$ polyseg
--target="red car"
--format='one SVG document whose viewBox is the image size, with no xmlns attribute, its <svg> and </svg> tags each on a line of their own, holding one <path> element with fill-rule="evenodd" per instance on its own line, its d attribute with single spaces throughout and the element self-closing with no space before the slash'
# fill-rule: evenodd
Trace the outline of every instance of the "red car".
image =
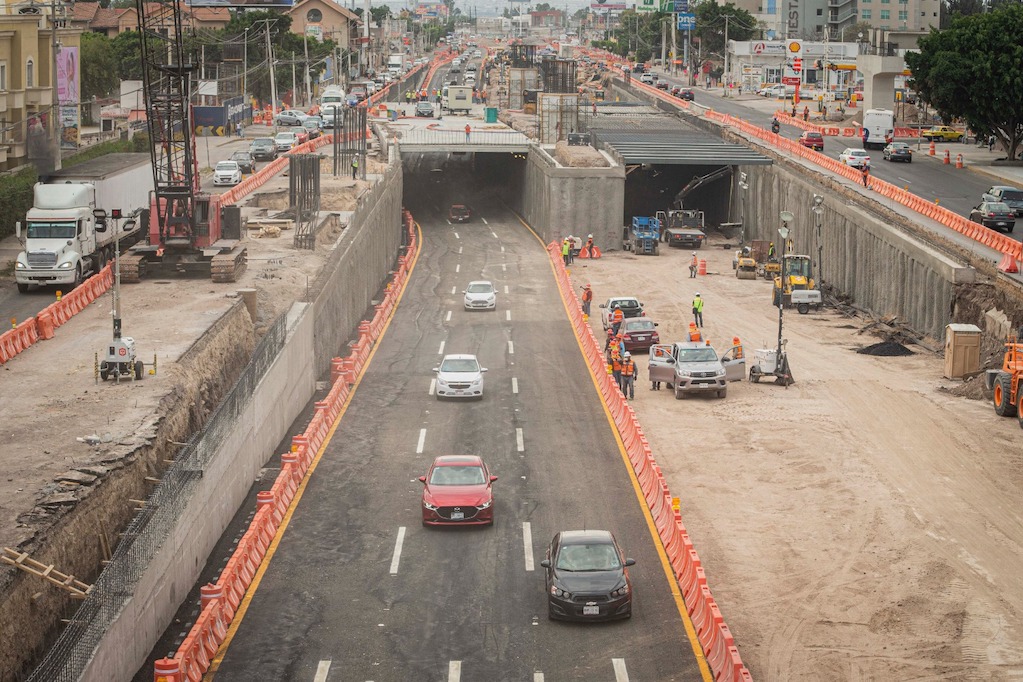
<svg viewBox="0 0 1023 682">
<path fill-rule="evenodd" d="M 659 335 L 655 328 L 657 324 L 649 318 L 645 317 L 625 319 L 620 330 L 623 334 L 625 349 L 630 352 L 640 350 L 649 351 L 651 346 L 660 342 Z"/>
<path fill-rule="evenodd" d="M 436 458 L 427 475 L 418 478 L 424 485 L 422 497 L 422 522 L 423 526 L 436 525 L 493 525 L 493 500 L 492 485 L 499 478 L 491 473 L 480 457 L 473 455 L 449 455 Z"/>
<path fill-rule="evenodd" d="M 804 131 L 799 138 L 799 141 L 803 146 L 811 148 L 817 151 L 824 151 L 824 139 L 821 133 L 812 131 Z"/>
<path fill-rule="evenodd" d="M 296 136 L 298 144 L 303 144 L 309 140 L 309 131 L 303 127 L 299 127 L 296 131 Z"/>
<path fill-rule="evenodd" d="M 449 210 L 449 221 L 452 223 L 465 223 L 470 221 L 471 217 L 471 211 L 467 206 L 459 204 L 453 204 Z"/>
</svg>

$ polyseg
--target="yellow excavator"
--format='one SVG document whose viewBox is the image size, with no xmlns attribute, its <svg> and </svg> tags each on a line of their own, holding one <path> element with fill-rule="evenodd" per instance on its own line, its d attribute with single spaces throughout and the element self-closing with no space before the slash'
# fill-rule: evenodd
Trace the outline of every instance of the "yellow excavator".
<svg viewBox="0 0 1023 682">
<path fill-rule="evenodd" d="M 811 258 L 806 255 L 798 255 L 788 254 L 783 257 L 779 274 L 774 277 L 773 298 L 773 305 L 795 306 L 799 314 L 807 314 L 811 306 L 815 306 L 819 310 L 822 305 L 822 296 L 812 277 L 812 265 Z"/>
</svg>

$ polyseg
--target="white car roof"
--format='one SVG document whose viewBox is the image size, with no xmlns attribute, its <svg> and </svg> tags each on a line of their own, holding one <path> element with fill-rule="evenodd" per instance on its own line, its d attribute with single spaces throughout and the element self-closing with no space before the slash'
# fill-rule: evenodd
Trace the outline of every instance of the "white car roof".
<svg viewBox="0 0 1023 682">
<path fill-rule="evenodd" d="M 470 354 L 449 354 L 442 357 L 441 363 L 447 360 L 453 359 L 457 360 L 466 359 L 478 360 L 476 355 Z"/>
</svg>

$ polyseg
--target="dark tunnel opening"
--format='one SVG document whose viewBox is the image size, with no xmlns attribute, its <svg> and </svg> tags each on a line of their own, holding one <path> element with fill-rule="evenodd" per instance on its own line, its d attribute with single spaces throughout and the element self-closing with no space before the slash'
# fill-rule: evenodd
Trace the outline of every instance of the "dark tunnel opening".
<svg viewBox="0 0 1023 682">
<path fill-rule="evenodd" d="M 625 190 L 623 225 L 629 225 L 633 216 L 653 216 L 656 211 L 679 208 L 675 200 L 680 191 L 695 178 L 709 175 L 722 168 L 719 166 L 667 165 L 641 165 L 628 172 Z M 731 193 L 732 174 L 728 173 L 695 189 L 683 199 L 682 208 L 700 210 L 704 212 L 707 227 L 729 222 L 729 205 Z"/>
<path fill-rule="evenodd" d="M 446 214 L 451 204 L 464 204 L 474 209 L 488 202 L 504 203 L 519 211 L 527 161 L 524 153 L 444 153 L 440 154 L 411 154 L 403 157 L 404 182 L 403 187 L 405 206 L 413 213 Z"/>
</svg>

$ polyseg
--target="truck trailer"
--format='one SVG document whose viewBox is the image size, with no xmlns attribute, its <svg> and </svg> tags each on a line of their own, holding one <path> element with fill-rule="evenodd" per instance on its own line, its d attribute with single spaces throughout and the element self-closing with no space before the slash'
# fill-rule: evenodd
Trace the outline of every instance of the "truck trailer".
<svg viewBox="0 0 1023 682">
<path fill-rule="evenodd" d="M 148 212 L 150 194 L 154 188 L 149 153 L 119 153 L 106 155 L 54 173 L 35 185 L 33 205 L 23 221 L 16 224 L 17 235 L 25 247 L 16 260 L 15 278 L 19 292 L 26 293 L 31 285 L 63 285 L 73 289 L 87 277 L 100 271 L 114 254 L 116 240 L 123 252 L 143 237 L 148 222 L 144 215 L 134 220 L 114 221 L 109 216 L 117 208 L 126 217 L 139 210 Z"/>
</svg>

